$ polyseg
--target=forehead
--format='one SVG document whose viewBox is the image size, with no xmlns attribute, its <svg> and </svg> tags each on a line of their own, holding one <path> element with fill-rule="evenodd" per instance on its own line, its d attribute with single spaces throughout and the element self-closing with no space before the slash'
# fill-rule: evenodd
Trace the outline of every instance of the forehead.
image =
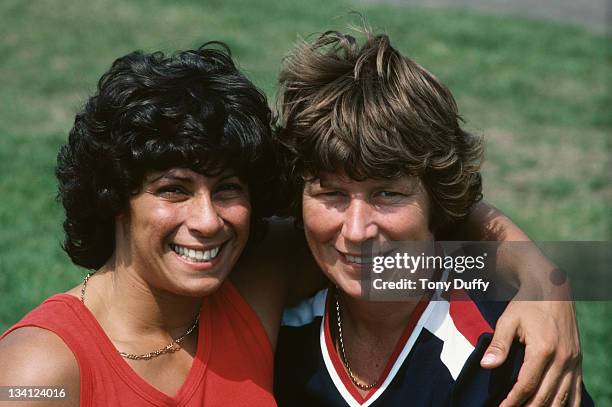
<svg viewBox="0 0 612 407">
<path fill-rule="evenodd" d="M 383 178 L 367 178 L 362 180 L 358 180 L 351 178 L 345 174 L 339 173 L 323 173 L 319 178 L 310 179 L 305 181 L 305 185 L 313 186 L 318 185 L 322 187 L 332 186 L 357 187 L 370 188 L 390 186 L 394 187 L 413 188 L 420 184 L 419 178 L 415 176 L 403 175 L 395 177 Z"/>
<path fill-rule="evenodd" d="M 186 168 L 175 167 L 160 171 L 153 171 L 147 174 L 144 179 L 144 183 L 152 183 L 158 181 L 158 180 L 169 179 L 180 181 L 191 181 L 203 177 L 207 179 L 220 179 L 235 176 L 235 170 L 228 168 L 216 171 L 212 174 L 205 174 Z"/>
</svg>

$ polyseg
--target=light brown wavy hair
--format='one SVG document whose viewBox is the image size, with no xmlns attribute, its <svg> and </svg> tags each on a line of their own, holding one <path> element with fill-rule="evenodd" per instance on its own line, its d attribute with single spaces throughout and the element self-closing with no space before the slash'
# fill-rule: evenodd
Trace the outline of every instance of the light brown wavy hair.
<svg viewBox="0 0 612 407">
<path fill-rule="evenodd" d="M 366 30 L 363 46 L 353 36 L 333 31 L 326 32 L 313 42 L 301 41 L 284 60 L 280 75 L 278 101 L 279 123 L 277 137 L 280 158 L 284 165 L 286 179 L 293 198 L 294 215 L 301 216 L 301 195 L 305 179 L 318 179 L 324 173 L 342 173 L 355 180 L 390 178 L 406 174 L 419 177 L 430 196 L 432 202 L 430 225 L 432 230 L 466 216 L 473 204 L 483 198 L 480 171 L 483 151 L 482 139 L 463 130 L 456 103 L 448 88 L 421 66 L 392 47 L 387 36 Z"/>
</svg>

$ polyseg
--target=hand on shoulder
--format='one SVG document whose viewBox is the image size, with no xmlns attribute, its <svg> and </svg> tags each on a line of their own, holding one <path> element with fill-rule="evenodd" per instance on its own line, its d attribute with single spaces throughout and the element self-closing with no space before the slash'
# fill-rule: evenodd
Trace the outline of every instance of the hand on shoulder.
<svg viewBox="0 0 612 407">
<path fill-rule="evenodd" d="M 35 386 L 63 388 L 69 396 L 65 399 L 51 398 L 47 400 L 40 398 L 35 401 L 18 401 L 14 402 L 0 401 L 2 407 L 15 405 L 20 407 L 35 406 L 52 406 L 59 407 L 78 406 L 80 382 L 79 377 L 79 368 L 75 357 L 66 344 L 55 334 L 47 330 L 35 327 L 23 327 L 12 332 L 0 341 L 0 386 Z"/>
</svg>

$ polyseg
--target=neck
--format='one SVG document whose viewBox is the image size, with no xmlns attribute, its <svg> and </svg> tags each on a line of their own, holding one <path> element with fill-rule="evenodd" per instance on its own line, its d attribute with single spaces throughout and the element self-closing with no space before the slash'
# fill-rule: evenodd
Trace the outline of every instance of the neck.
<svg viewBox="0 0 612 407">
<path fill-rule="evenodd" d="M 384 337 L 393 332 L 401 332 L 405 329 L 406 325 L 419 302 L 374 302 L 352 297 L 338 289 L 338 300 L 346 323 L 351 325 L 352 330 L 358 335 L 362 335 L 379 336 Z"/>
<path fill-rule="evenodd" d="M 182 296 L 153 288 L 149 285 L 135 272 L 116 266 L 110 261 L 92 277 L 86 287 L 85 302 L 92 311 L 100 324 L 110 337 L 117 337 L 126 338 L 142 336 L 157 337 L 177 337 L 183 334 L 188 328 L 192 326 L 201 307 L 202 298 Z"/>
</svg>

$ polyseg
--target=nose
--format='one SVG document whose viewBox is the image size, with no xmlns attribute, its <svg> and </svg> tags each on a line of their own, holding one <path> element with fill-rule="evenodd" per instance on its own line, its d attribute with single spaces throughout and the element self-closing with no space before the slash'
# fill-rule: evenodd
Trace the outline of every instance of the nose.
<svg viewBox="0 0 612 407">
<path fill-rule="evenodd" d="M 220 215 L 218 209 L 208 194 L 202 194 L 202 195 L 193 200 L 190 206 L 188 215 L 185 223 L 191 232 L 206 237 L 212 237 L 222 230 L 224 223 L 223 219 Z"/>
<path fill-rule="evenodd" d="M 354 243 L 361 243 L 370 239 L 373 239 L 378 234 L 378 228 L 375 222 L 374 210 L 369 203 L 359 199 L 351 199 L 349 205 L 346 209 L 342 229 L 342 236 L 348 241 Z"/>
</svg>

